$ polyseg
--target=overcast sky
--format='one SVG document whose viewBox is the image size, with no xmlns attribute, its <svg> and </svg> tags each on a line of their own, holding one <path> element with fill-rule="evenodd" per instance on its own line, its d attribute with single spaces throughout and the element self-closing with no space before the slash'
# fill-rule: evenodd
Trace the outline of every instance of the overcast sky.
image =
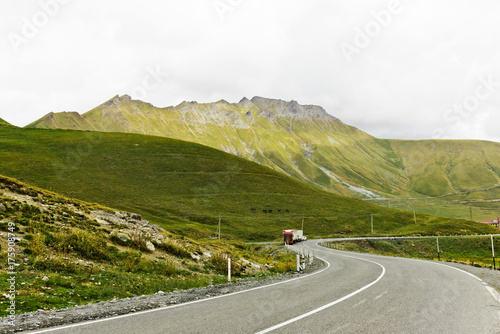
<svg viewBox="0 0 500 334">
<path fill-rule="evenodd" d="M 160 107 L 176 105 L 183 101 L 213 102 L 222 99 L 236 103 L 243 97 L 260 96 L 320 105 L 332 115 L 377 137 L 410 139 L 441 138 L 500 140 L 500 0 L 423 0 L 419 1 L 331 0 L 119 0 L 86 1 L 80 0 L 3 0 L 0 4 L 0 117 L 21 127 L 52 111 L 76 111 L 83 113 L 118 94 L 127 94 Z"/>
</svg>

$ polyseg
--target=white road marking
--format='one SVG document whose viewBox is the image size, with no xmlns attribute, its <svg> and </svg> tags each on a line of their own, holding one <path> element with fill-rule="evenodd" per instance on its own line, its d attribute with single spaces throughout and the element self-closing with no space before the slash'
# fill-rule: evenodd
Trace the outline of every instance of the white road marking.
<svg viewBox="0 0 500 334">
<path fill-rule="evenodd" d="M 231 293 L 193 301 L 180 304 L 172 305 L 148 310 L 131 313 L 107 318 L 95 320 L 74 324 L 53 328 L 46 329 L 34 332 L 29 333 L 34 334 L 44 333 L 77 327 L 103 322 L 129 317 L 150 313 L 165 310 L 181 307 L 188 305 L 193 304 L 204 302 L 211 300 L 232 296 L 270 287 L 278 285 L 283 284 L 297 280 L 316 275 L 326 270 L 330 267 L 330 263 L 327 261 L 319 257 L 315 257 L 323 261 L 327 264 L 326 268 L 316 272 L 299 277 L 276 283 L 261 286 L 249 289 Z"/>
<path fill-rule="evenodd" d="M 333 306 L 352 297 L 376 284 L 385 274 L 386 270 L 384 266 L 378 263 L 373 261 L 346 255 L 342 254 L 337 254 L 342 256 L 356 259 L 376 264 L 382 268 L 382 272 L 378 278 L 370 283 L 355 291 L 347 295 L 332 302 L 296 317 L 281 323 L 258 332 L 255 334 L 264 334 L 288 325 L 295 322 L 315 314 Z"/>
<path fill-rule="evenodd" d="M 352 307 L 353 309 L 363 304 L 368 300 L 366 299 L 364 299 L 354 305 Z"/>
<path fill-rule="evenodd" d="M 432 263 L 438 265 L 444 266 L 448 268 L 451 268 L 466 274 L 474 278 L 480 282 L 490 293 L 496 301 L 500 304 L 500 294 L 493 288 L 480 278 L 473 274 L 461 269 L 441 263 L 429 261 L 419 260 L 416 261 L 423 261 L 428 263 Z"/>
<path fill-rule="evenodd" d="M 426 263 L 430 263 L 443 266 L 457 270 L 470 276 L 482 283 L 482 284 L 490 293 L 496 301 L 500 304 L 500 294 L 493 288 L 481 279 L 475 275 L 464 270 L 458 268 L 434 261 L 428 260 L 417 259 L 413 259 L 398 257 L 391 257 L 394 259 L 413 261 L 421 261 Z M 362 255 L 366 256 L 377 257 L 379 257 L 383 255 L 378 255 L 367 253 Z M 321 241 L 322 242 L 328 242 L 328 239 L 324 240 Z M 320 242 L 316 243 L 318 246 Z M 357 238 L 358 239 L 364 239 L 362 238 Z M 352 239 L 356 239 L 356 238 L 352 238 Z M 320 246 L 323 247 L 325 246 Z"/>
<path fill-rule="evenodd" d="M 377 296 L 376 296 L 374 300 L 376 300 L 382 297 L 388 293 L 388 291 L 386 291 L 381 294 Z"/>
</svg>

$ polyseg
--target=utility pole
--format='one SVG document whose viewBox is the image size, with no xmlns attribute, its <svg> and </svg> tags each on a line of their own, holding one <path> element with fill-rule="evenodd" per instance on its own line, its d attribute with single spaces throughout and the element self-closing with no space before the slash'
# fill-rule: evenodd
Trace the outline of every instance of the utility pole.
<svg viewBox="0 0 500 334">
<path fill-rule="evenodd" d="M 491 235 L 491 239 L 492 251 L 493 265 L 493 269 L 496 270 L 495 258 L 494 245 L 494 240 L 493 235 Z"/>
<path fill-rule="evenodd" d="M 373 234 L 373 213 L 371 213 L 371 234 Z"/>
<path fill-rule="evenodd" d="M 472 212 L 472 208 L 473 207 L 469 206 L 470 212 L 470 219 L 472 222 L 473 219 Z"/>
</svg>

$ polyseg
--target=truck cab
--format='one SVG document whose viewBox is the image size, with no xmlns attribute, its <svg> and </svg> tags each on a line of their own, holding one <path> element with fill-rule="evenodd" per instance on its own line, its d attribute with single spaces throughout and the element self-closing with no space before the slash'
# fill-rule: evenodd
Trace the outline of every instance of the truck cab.
<svg viewBox="0 0 500 334">
<path fill-rule="evenodd" d="M 284 244 L 293 244 L 294 239 L 294 235 L 293 230 L 284 230 L 283 232 L 283 236 Z"/>
</svg>

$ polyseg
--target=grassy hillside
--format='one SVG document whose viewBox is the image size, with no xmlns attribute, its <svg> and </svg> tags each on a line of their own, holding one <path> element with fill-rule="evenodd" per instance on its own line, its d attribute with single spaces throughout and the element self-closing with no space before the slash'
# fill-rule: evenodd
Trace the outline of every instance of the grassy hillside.
<svg viewBox="0 0 500 334">
<path fill-rule="evenodd" d="M 358 200 L 335 195 L 304 184 L 281 173 L 232 155 L 200 145 L 173 139 L 132 134 L 87 132 L 62 130 L 22 129 L 3 126 L 0 130 L 0 173 L 75 198 L 141 214 L 147 219 L 174 233 L 197 238 L 207 238 L 215 234 L 221 212 L 222 237 L 246 240 L 279 240 L 282 228 L 300 228 L 304 216 L 304 233 L 310 237 L 319 236 L 366 234 L 370 233 L 370 213 L 374 214 L 375 231 L 379 234 L 428 234 L 456 232 L 461 233 L 490 233 L 496 230 L 483 224 L 419 215 L 415 224 L 411 213 L 387 209 Z"/>
<path fill-rule="evenodd" d="M 295 269 L 295 255 L 276 251 L 279 246 L 247 246 L 240 242 L 232 242 L 225 240 L 210 240 L 198 241 L 173 235 L 155 225 L 143 220 L 139 215 L 125 212 L 119 212 L 105 207 L 76 200 L 8 178 L 0 176 L 0 288 L 5 293 L 0 300 L 0 317 L 7 316 L 11 299 L 15 301 L 17 314 L 33 311 L 63 308 L 105 300 L 198 287 L 227 282 L 227 255 L 232 258 L 232 275 L 237 278 L 288 271 Z M 11 291 L 12 276 L 15 276 L 15 298 Z"/>
<path fill-rule="evenodd" d="M 231 104 L 223 100 L 213 103 L 184 102 L 175 107 L 157 108 L 148 103 L 131 99 L 126 95 L 121 97 L 117 96 L 103 104 L 81 115 L 77 113 L 51 113 L 27 127 L 91 130 L 95 131 L 137 133 L 180 139 L 195 142 L 233 154 L 272 168 L 308 184 L 339 194 L 355 197 L 378 196 L 374 193 L 391 194 L 406 194 L 407 179 L 403 173 L 401 159 L 392 152 L 390 146 L 353 127 L 346 125 L 317 106 L 303 106 L 294 101 L 289 102 L 256 97 Z"/>
<path fill-rule="evenodd" d="M 0 126 L 6 126 L 4 125 L 10 126 L 11 124 L 1 118 L 0 119 Z"/>
<path fill-rule="evenodd" d="M 448 217 L 467 218 L 468 214 L 464 216 L 463 203 L 474 206 L 477 219 L 492 219 L 499 215 L 500 206 L 496 199 L 500 197 L 500 144 L 482 141 L 428 140 L 411 141 L 377 139 L 327 114 L 321 107 L 300 105 L 294 101 L 289 102 L 255 97 L 250 100 L 244 98 L 238 103 L 229 103 L 223 100 L 213 103 L 184 102 L 174 107 L 158 108 L 142 101 L 132 100 L 127 96 L 116 96 L 105 103 L 81 115 L 77 113 L 52 113 L 33 123 L 28 127 L 77 129 L 97 131 L 137 133 L 169 137 L 200 143 L 242 157 L 286 174 L 307 184 L 338 194 L 374 200 L 380 195 L 386 198 L 417 198 L 422 199 L 439 198 L 439 206 L 415 206 L 415 211 L 423 213 L 439 213 Z"/>
<path fill-rule="evenodd" d="M 456 194 L 463 196 L 463 199 L 489 199 L 498 198 L 500 194 L 500 145 L 494 142 L 480 141 L 454 140 L 403 141 L 391 140 L 391 146 L 398 155 L 402 157 L 403 163 L 406 167 L 406 174 L 410 181 L 410 187 L 416 193 L 436 197 Z"/>
</svg>

